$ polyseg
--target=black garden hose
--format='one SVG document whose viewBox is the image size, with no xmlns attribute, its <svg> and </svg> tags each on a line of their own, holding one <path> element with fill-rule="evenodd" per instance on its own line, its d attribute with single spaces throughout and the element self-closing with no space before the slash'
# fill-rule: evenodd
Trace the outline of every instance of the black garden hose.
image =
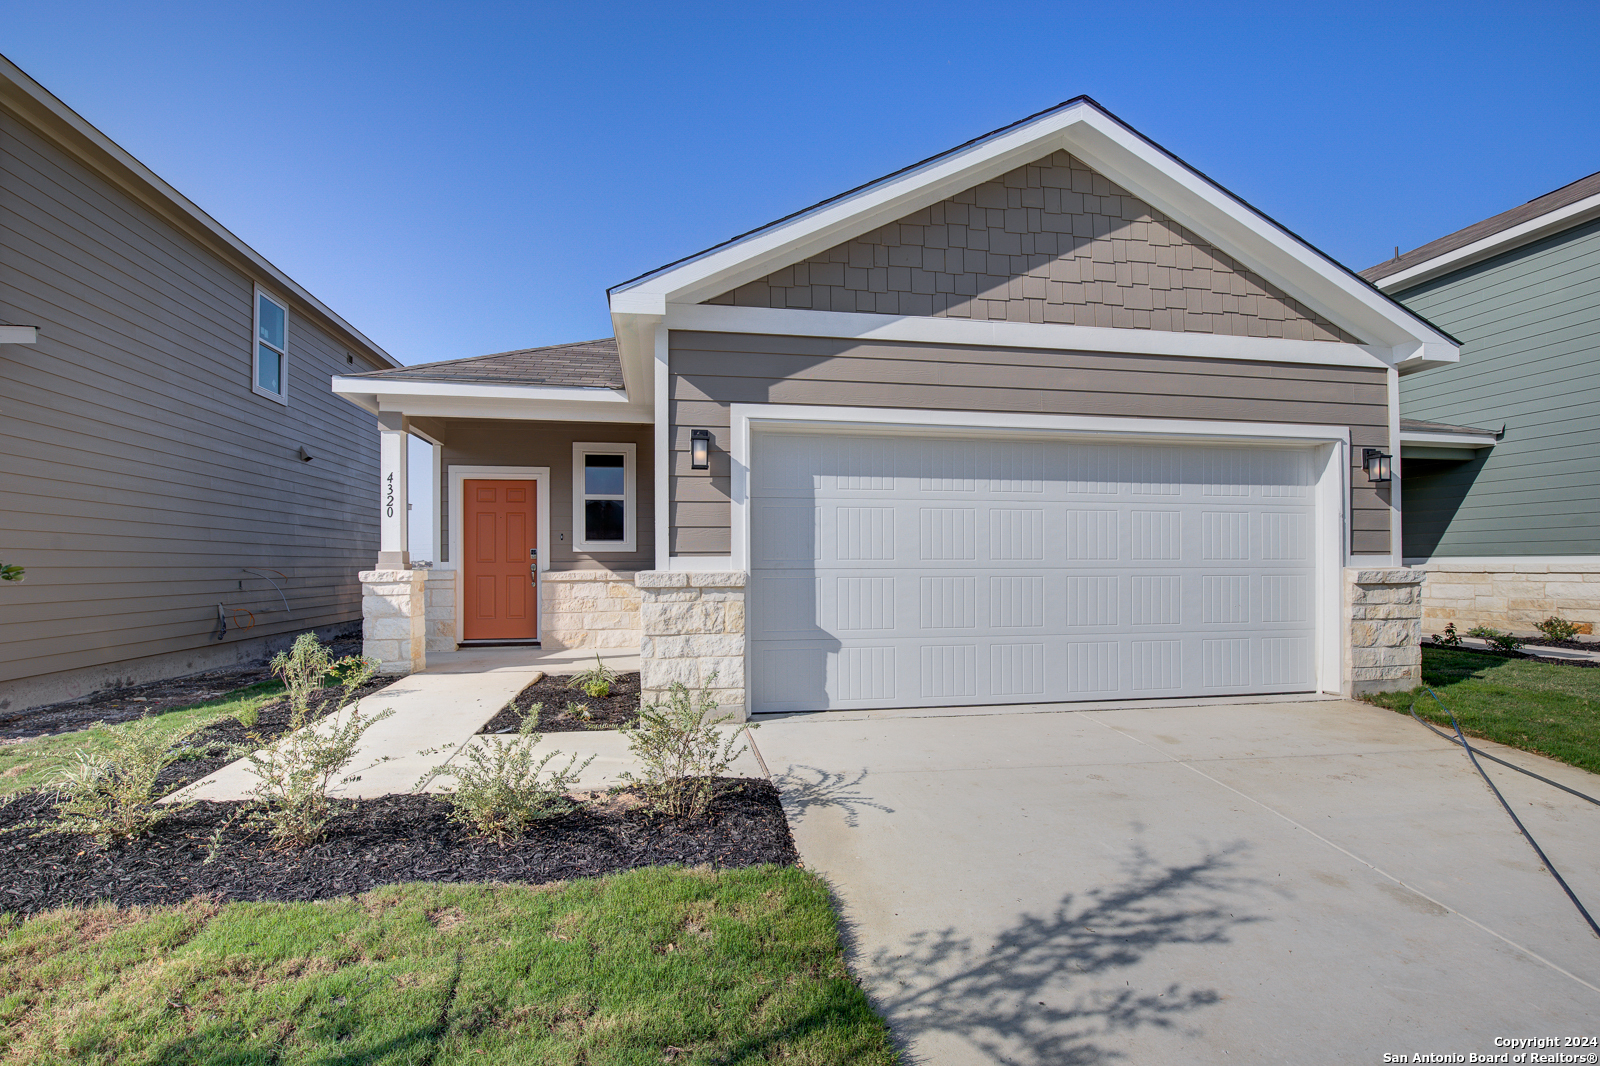
<svg viewBox="0 0 1600 1066">
<path fill-rule="evenodd" d="M 1528 771 L 1473 747 L 1466 741 L 1455 715 L 1429 687 L 1423 686 L 1429 695 L 1450 717 L 1455 733 L 1454 738 L 1444 734 L 1416 714 L 1414 698 L 1410 707 L 1411 716 L 1432 732 L 1462 747 L 1472 765 L 1491 790 L 1519 831 L 1529 843 L 1545 868 L 1556 881 L 1596 936 L 1600 938 L 1600 927 L 1571 889 L 1482 767 L 1477 758 L 1479 754 L 1598 805 L 1600 801 L 1542 776 Z"/>
</svg>

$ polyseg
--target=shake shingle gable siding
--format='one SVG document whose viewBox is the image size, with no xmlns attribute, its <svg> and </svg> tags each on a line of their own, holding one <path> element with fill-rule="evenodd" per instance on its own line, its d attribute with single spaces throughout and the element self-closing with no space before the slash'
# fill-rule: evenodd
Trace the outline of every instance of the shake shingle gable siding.
<svg viewBox="0 0 1600 1066">
<path fill-rule="evenodd" d="M 1054 154 L 706 302 L 716 304 L 1064 324 L 1352 343 L 1362 342 L 1280 290 L 1219 249 L 1062 150 Z"/>
<path fill-rule="evenodd" d="M 613 337 L 595 340 L 520 350 L 354 375 L 351 377 L 478 384 L 534 385 L 620 389 L 624 387 L 616 341 Z"/>
</svg>

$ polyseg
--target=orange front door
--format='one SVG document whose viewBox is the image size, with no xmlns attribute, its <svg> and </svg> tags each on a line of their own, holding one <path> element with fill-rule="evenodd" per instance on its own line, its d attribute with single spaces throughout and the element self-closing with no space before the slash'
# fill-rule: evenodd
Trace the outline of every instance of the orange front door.
<svg viewBox="0 0 1600 1066">
<path fill-rule="evenodd" d="M 463 640 L 499 640 L 532 639 L 537 636 L 537 603 L 534 578 L 535 518 L 534 482 L 513 480 L 465 480 L 463 484 Z"/>
</svg>

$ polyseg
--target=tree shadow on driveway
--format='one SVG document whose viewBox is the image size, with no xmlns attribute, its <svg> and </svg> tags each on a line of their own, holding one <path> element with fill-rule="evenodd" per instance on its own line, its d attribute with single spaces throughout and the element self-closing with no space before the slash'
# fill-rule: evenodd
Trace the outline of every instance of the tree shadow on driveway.
<svg viewBox="0 0 1600 1066">
<path fill-rule="evenodd" d="M 847 773 L 838 773 L 795 763 L 774 779 L 786 812 L 792 820 L 797 822 L 815 810 L 834 809 L 841 811 L 845 824 L 851 828 L 859 828 L 861 811 L 867 808 L 892 815 L 895 809 L 861 793 L 860 786 L 869 773 L 864 767 L 852 777 Z"/>
<path fill-rule="evenodd" d="M 859 966 L 873 1004 L 888 1020 L 907 1063 L 922 1062 L 932 1048 L 962 1041 L 995 1061 L 1026 1066 L 1072 1066 L 1126 1059 L 1116 1045 L 1118 1037 L 1140 1029 L 1186 1027 L 1199 1012 L 1222 1001 L 1222 992 L 1173 981 L 1162 987 L 1132 987 L 1130 969 L 1166 947 L 1227 944 L 1233 927 L 1266 919 L 1243 913 L 1244 896 L 1258 887 L 1256 881 L 1231 872 L 1244 845 L 1236 844 L 1184 865 L 1160 865 L 1141 849 L 1129 860 L 1118 884 L 1080 894 L 1066 894 L 1049 915 L 1025 914 L 984 949 L 952 928 L 913 934 L 900 949 L 880 948 Z M 1113 987 L 1121 975 L 1126 987 Z"/>
</svg>

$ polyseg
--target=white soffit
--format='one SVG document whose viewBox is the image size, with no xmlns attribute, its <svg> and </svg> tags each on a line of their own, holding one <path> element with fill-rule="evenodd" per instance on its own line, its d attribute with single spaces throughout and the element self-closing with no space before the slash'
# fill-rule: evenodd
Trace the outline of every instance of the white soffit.
<svg viewBox="0 0 1600 1066">
<path fill-rule="evenodd" d="M 865 189 L 626 285 L 611 294 L 613 318 L 666 316 L 668 304 L 696 304 L 1062 149 L 1067 151 L 1245 263 L 1275 285 L 1367 342 L 1367 350 L 1406 370 L 1458 361 L 1457 343 L 1083 98 L 919 167 L 874 183 Z"/>
</svg>

